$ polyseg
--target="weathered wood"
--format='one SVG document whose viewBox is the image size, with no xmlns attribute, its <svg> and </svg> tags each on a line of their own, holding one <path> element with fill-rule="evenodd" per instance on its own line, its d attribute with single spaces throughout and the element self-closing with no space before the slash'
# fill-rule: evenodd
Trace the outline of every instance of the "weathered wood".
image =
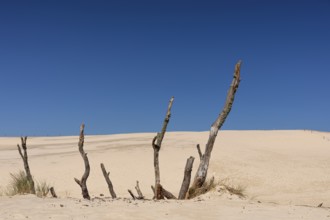
<svg viewBox="0 0 330 220">
<path fill-rule="evenodd" d="M 90 200 L 90 197 L 87 186 L 87 180 L 89 176 L 90 172 L 90 167 L 88 157 L 83 148 L 84 144 L 84 129 L 85 125 L 83 123 L 80 128 L 80 133 L 78 145 L 79 149 L 79 151 L 84 161 L 85 169 L 85 171 L 80 181 L 76 178 L 74 178 L 75 182 L 81 187 L 83 198 L 86 199 Z"/>
<path fill-rule="evenodd" d="M 28 161 L 27 147 L 26 143 L 27 139 L 27 136 L 23 137 L 25 138 L 21 137 L 21 142 L 22 148 L 24 152 L 24 155 L 22 152 L 21 148 L 19 144 L 17 144 L 18 151 L 22 159 L 24 164 L 24 168 L 26 173 L 26 177 L 29 183 L 30 191 L 30 193 L 35 194 L 36 192 L 35 193 L 34 181 L 30 171 L 30 169 Z"/>
<path fill-rule="evenodd" d="M 114 199 L 117 198 L 116 194 L 113 188 L 113 185 L 109 177 L 110 173 L 111 172 L 107 172 L 103 163 L 100 164 L 102 172 L 108 186 L 108 188 L 112 198 Z"/>
<path fill-rule="evenodd" d="M 185 199 L 188 191 L 191 179 L 191 175 L 194 159 L 194 157 L 189 157 L 187 160 L 184 172 L 184 177 L 179 194 L 178 199 L 181 200 Z"/>
<path fill-rule="evenodd" d="M 203 155 L 201 151 L 200 146 L 198 143 L 197 146 L 196 145 L 199 156 L 200 160 L 202 160 Z"/>
<path fill-rule="evenodd" d="M 162 194 L 162 187 L 160 183 L 160 178 L 159 159 L 159 151 L 161 147 L 162 141 L 164 137 L 166 130 L 168 124 L 170 119 L 172 105 L 174 98 L 173 96 L 170 100 L 165 118 L 163 124 L 161 132 L 156 135 L 158 136 L 155 136 L 152 142 L 152 144 L 154 151 L 154 159 L 155 179 L 155 199 L 163 199 L 164 197 Z M 156 142 L 157 140 L 157 144 Z"/>
<path fill-rule="evenodd" d="M 54 187 L 50 187 L 50 189 L 49 189 L 53 198 L 57 198 L 57 196 L 55 192 Z"/>
<path fill-rule="evenodd" d="M 170 199 L 177 199 L 172 193 L 163 188 L 162 187 L 161 185 L 161 194 L 165 197 L 163 198 Z M 155 189 L 153 185 L 151 185 L 151 188 L 154 194 L 155 194 Z M 155 197 L 152 198 L 155 199 Z"/>
<path fill-rule="evenodd" d="M 130 194 L 133 199 L 134 200 L 138 199 L 137 198 L 132 191 L 128 189 L 129 194 Z"/>
<path fill-rule="evenodd" d="M 173 194 L 162 187 L 161 190 L 162 188 L 162 195 L 167 199 L 177 199 L 176 196 L 173 195 Z"/>
<path fill-rule="evenodd" d="M 144 197 L 141 190 L 140 189 L 139 185 L 139 181 L 136 181 L 136 185 L 135 188 L 138 194 L 138 199 L 144 199 Z"/>
<path fill-rule="evenodd" d="M 202 187 L 204 183 L 206 178 L 212 151 L 214 144 L 215 140 L 219 130 L 222 126 L 231 110 L 234 101 L 235 95 L 236 92 L 239 86 L 240 80 L 240 71 L 241 61 L 240 61 L 235 65 L 235 69 L 233 79 L 227 95 L 226 101 L 223 109 L 215 121 L 212 125 L 210 130 L 209 137 L 208 141 L 205 148 L 205 151 L 201 160 L 198 168 L 192 185 L 189 191 L 193 191 L 198 188 Z"/>
</svg>

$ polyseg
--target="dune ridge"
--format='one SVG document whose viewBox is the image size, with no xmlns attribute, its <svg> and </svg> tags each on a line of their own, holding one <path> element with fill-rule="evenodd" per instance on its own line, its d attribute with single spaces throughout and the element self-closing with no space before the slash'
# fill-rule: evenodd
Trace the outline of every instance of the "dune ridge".
<svg viewBox="0 0 330 220">
<path fill-rule="evenodd" d="M 222 216 L 228 219 L 267 219 L 330 219 L 330 162 L 329 158 L 330 146 L 330 133 L 306 130 L 276 130 L 272 131 L 219 131 L 212 155 L 208 177 L 214 176 L 217 181 L 226 180 L 235 185 L 244 187 L 245 199 L 215 190 L 190 201 L 131 201 L 127 189 L 134 189 L 136 180 L 140 181 L 140 187 L 146 197 L 151 199 L 153 195 L 149 185 L 154 184 L 153 151 L 151 144 L 154 133 L 145 133 L 86 136 L 84 149 L 88 154 L 91 167 L 91 173 L 87 183 L 93 201 L 82 201 L 80 187 L 74 182 L 73 177 L 81 177 L 83 170 L 83 162 L 78 151 L 78 136 L 62 137 L 32 137 L 27 139 L 30 168 L 35 179 L 44 180 L 54 186 L 59 199 L 48 198 L 42 199 L 29 195 L 9 197 L 0 196 L 0 219 L 19 219 L 27 216 L 33 219 L 42 219 L 46 216 L 52 219 L 74 219 L 84 216 L 88 219 L 165 219 L 171 218 L 180 219 L 217 219 Z M 177 196 L 179 192 L 186 160 L 190 155 L 199 160 L 196 145 L 200 143 L 202 150 L 208 138 L 208 132 L 167 132 L 160 153 L 160 173 L 162 185 Z M 18 138 L 0 137 L 0 189 L 4 190 L 10 179 L 9 173 L 14 173 L 23 169 L 23 164 L 17 150 Z M 100 163 L 105 163 L 119 200 L 114 201 L 110 199 L 108 189 L 100 168 Z M 193 175 L 197 167 L 197 161 L 194 162 Z M 322 203 L 321 209 L 315 207 Z"/>
</svg>

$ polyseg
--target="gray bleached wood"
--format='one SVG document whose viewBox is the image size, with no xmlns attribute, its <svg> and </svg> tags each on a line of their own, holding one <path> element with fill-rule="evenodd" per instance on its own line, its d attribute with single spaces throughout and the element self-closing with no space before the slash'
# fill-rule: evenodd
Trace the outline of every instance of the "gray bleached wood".
<svg viewBox="0 0 330 220">
<path fill-rule="evenodd" d="M 206 179 L 210 159 L 216 137 L 219 130 L 222 126 L 231 110 L 234 100 L 236 92 L 239 86 L 240 80 L 240 74 L 241 60 L 235 65 L 235 69 L 233 79 L 227 95 L 226 101 L 223 109 L 211 127 L 208 141 L 205 148 L 205 151 L 201 158 L 200 163 L 198 168 L 192 185 L 189 190 L 189 194 L 193 194 L 195 190 L 203 186 Z M 200 149 L 199 154 L 201 157 Z"/>
</svg>

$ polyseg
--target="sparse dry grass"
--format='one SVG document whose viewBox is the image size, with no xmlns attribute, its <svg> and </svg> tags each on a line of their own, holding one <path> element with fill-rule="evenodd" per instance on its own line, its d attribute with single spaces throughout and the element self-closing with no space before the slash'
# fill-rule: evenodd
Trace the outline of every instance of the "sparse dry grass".
<svg viewBox="0 0 330 220">
<path fill-rule="evenodd" d="M 20 194 L 27 194 L 31 192 L 31 186 L 28 180 L 24 171 L 20 171 L 17 173 L 10 173 L 11 178 L 11 182 L 9 184 L 7 188 L 6 194 L 10 196 Z"/>
<path fill-rule="evenodd" d="M 231 194 L 239 196 L 240 198 L 244 198 L 246 197 L 245 192 L 246 187 L 245 186 L 233 183 L 233 181 L 228 178 L 226 178 L 224 179 L 219 181 L 217 185 L 225 189 L 226 190 Z"/>
<path fill-rule="evenodd" d="M 21 170 L 16 173 L 10 173 L 11 179 L 10 183 L 9 184 L 6 189 L 7 190 L 2 190 L 1 189 L 0 194 L 10 196 L 21 194 L 20 195 L 24 194 L 28 194 L 31 193 L 31 186 L 29 181 L 28 180 L 24 171 Z M 37 182 L 35 189 L 37 197 L 46 197 L 49 191 L 49 184 L 45 181 L 41 181 L 43 182 Z"/>
<path fill-rule="evenodd" d="M 194 190 L 190 189 L 189 192 L 189 197 L 190 199 L 204 194 L 212 190 L 213 189 L 215 189 L 216 185 L 214 181 L 214 177 L 213 177 L 210 179 L 205 181 L 202 187 Z"/>
<path fill-rule="evenodd" d="M 37 182 L 36 191 L 36 195 L 39 197 L 45 197 L 47 196 L 49 192 L 50 186 L 46 181 L 40 181 L 42 182 Z"/>
<path fill-rule="evenodd" d="M 230 194 L 232 195 L 236 195 L 241 198 L 245 198 L 246 197 L 245 192 L 246 187 L 238 184 L 235 184 L 228 178 L 219 181 L 215 181 L 213 176 L 212 178 L 207 180 L 203 185 L 201 188 L 197 189 L 194 191 L 189 191 L 189 198 L 194 198 L 201 195 L 205 194 L 211 191 L 218 190 L 219 192 L 224 190 Z"/>
</svg>

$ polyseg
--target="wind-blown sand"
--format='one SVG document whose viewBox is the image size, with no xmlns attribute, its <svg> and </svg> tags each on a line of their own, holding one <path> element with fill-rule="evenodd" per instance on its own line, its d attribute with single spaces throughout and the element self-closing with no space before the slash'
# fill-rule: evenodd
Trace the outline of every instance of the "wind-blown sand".
<svg viewBox="0 0 330 220">
<path fill-rule="evenodd" d="M 150 185 L 154 184 L 153 151 L 151 143 L 155 133 L 86 136 L 84 148 L 88 155 L 91 167 L 91 173 L 87 183 L 92 201 L 82 200 L 80 187 L 74 182 L 73 177 L 80 179 L 84 171 L 83 161 L 78 151 L 78 137 L 32 137 L 27 140 L 30 169 L 36 180 L 44 180 L 54 186 L 59 198 L 38 198 L 32 195 L 9 196 L 0 196 L 0 219 L 195 219 L 330 219 L 330 132 L 304 131 L 220 131 L 213 150 L 208 177 L 214 176 L 217 181 L 225 180 L 233 185 L 244 187 L 246 198 L 241 198 L 223 191 L 215 190 L 189 201 L 132 201 L 126 189 L 134 190 L 135 182 L 139 179 L 141 189 L 147 199 L 153 199 Z M 199 160 L 196 145 L 201 143 L 202 149 L 208 138 L 208 132 L 167 132 L 160 153 L 160 172 L 162 185 L 174 194 L 178 195 L 182 180 L 186 160 L 190 155 L 195 157 L 194 168 L 192 174 L 194 176 Z M 23 164 L 16 147 L 21 139 L 4 137 L 0 141 L 0 190 L 4 191 L 10 180 L 10 174 L 23 169 Z M 103 163 L 110 174 L 117 196 L 122 199 L 111 200 L 99 163 Z M 322 208 L 316 207 L 323 202 Z"/>
</svg>

